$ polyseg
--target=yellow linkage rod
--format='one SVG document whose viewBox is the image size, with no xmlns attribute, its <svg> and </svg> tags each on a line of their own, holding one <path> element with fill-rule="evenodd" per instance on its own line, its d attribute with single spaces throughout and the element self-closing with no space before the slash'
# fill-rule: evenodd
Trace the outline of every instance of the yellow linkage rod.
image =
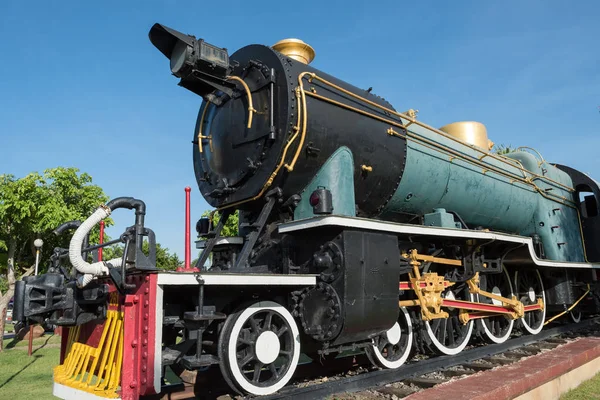
<svg viewBox="0 0 600 400">
<path fill-rule="evenodd" d="M 544 326 L 551 322 L 564 315 L 568 312 L 570 311 L 578 305 L 585 297 L 590 291 L 590 286 L 591 285 L 587 284 L 587 289 L 585 293 L 572 305 L 566 310 L 559 314 L 551 318 L 544 322 Z"/>
</svg>

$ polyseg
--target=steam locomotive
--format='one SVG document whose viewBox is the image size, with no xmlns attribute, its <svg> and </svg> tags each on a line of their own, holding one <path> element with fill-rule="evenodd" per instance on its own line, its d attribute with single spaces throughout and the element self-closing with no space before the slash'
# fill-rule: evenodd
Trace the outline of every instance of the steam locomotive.
<svg viewBox="0 0 600 400">
<path fill-rule="evenodd" d="M 238 394 L 271 395 L 290 382 L 302 352 L 312 358 L 354 350 L 364 351 L 375 367 L 400 368 L 415 350 L 451 355 L 461 352 L 473 337 L 493 343 L 505 342 L 516 328 L 534 335 L 553 319 L 567 315 L 577 322 L 583 314 L 598 311 L 597 271 L 600 266 L 599 184 L 587 175 L 572 168 L 547 162 L 535 149 L 523 147 L 502 156 L 494 153 L 484 125 L 474 121 L 456 122 L 437 129 L 420 121 L 415 110 L 400 112 L 382 98 L 311 67 L 314 49 L 298 39 L 288 39 L 269 46 L 249 45 L 229 55 L 227 50 L 156 23 L 148 34 L 153 45 L 170 60 L 170 72 L 179 79 L 179 85 L 203 98 L 193 135 L 192 152 L 196 181 L 205 200 L 219 211 L 220 219 L 201 218 L 196 225 L 202 254 L 195 269 L 168 273 L 156 270 L 154 233 L 144 225 L 145 203 L 133 198 L 118 198 L 101 207 L 86 221 L 61 227 L 58 233 L 76 227 L 69 249 L 56 249 L 49 273 L 17 283 L 14 319 L 35 321 L 45 317 L 64 327 L 61 361 L 54 374 L 54 394 L 69 399 L 87 393 L 106 398 L 132 399 L 167 392 L 167 369 L 186 379 L 199 379 L 207 367 L 220 368 L 224 379 Z M 118 207 L 135 210 L 135 221 L 117 241 L 126 244 L 122 259 L 88 261 L 96 249 L 116 242 L 94 245 L 84 244 L 89 231 Z M 234 211 L 239 211 L 239 236 L 221 237 L 223 226 Z M 141 251 L 144 240 L 150 242 L 149 254 Z"/>
</svg>

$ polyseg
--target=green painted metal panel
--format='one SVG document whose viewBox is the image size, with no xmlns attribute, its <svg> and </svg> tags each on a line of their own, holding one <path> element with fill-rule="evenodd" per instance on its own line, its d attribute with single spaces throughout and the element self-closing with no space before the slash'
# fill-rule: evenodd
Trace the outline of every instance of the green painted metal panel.
<svg viewBox="0 0 600 400">
<path fill-rule="evenodd" d="M 332 194 L 333 210 L 333 215 L 356 216 L 354 185 L 354 166 L 353 155 L 349 148 L 342 146 L 333 153 L 311 181 L 300 194 L 302 198 L 294 212 L 294 219 L 297 220 L 314 216 L 312 207 L 309 203 L 310 194 L 320 186 L 322 186 L 330 190 Z"/>
<path fill-rule="evenodd" d="M 548 259 L 576 262 L 581 262 L 585 261 L 580 225 L 579 213 L 574 207 L 570 207 L 547 198 L 538 193 L 538 202 L 532 223 L 521 234 L 527 236 L 538 234 L 543 242 L 546 255 Z M 558 169 L 544 160 L 529 153 L 520 151 L 506 155 L 510 158 L 517 160 L 528 170 L 540 176 L 546 177 L 569 187 L 574 186 L 571 178 L 564 172 Z M 573 200 L 573 194 L 562 187 L 542 179 L 538 178 L 533 180 L 543 192 L 548 194 L 552 193 Z"/>
<path fill-rule="evenodd" d="M 455 221 L 454 215 L 450 214 L 443 208 L 435 209 L 433 213 L 425 214 L 423 217 L 423 225 L 455 229 L 463 229 L 461 223 Z"/>
<path fill-rule="evenodd" d="M 379 217 L 384 220 L 399 220 L 402 213 L 421 215 L 430 213 L 437 208 L 443 208 L 458 213 L 467 223 L 471 229 L 479 227 L 527 236 L 538 233 L 543 241 L 547 259 L 573 261 L 583 261 L 583 249 L 576 210 L 544 197 L 529 184 L 516 181 L 499 173 L 471 163 L 440 150 L 433 146 L 408 138 L 406 167 L 399 186 Z M 531 179 L 546 193 L 573 199 L 572 193 L 558 185 L 533 177 L 515 162 L 496 160 L 465 144 L 455 142 L 451 139 L 417 126 L 411 126 L 411 132 L 451 148 L 469 159 L 480 159 L 486 164 L 500 170 Z M 513 159 L 519 161 L 524 168 L 539 175 L 547 177 L 568 186 L 573 186 L 568 174 L 526 152 L 520 151 L 509 155 Z"/>
</svg>

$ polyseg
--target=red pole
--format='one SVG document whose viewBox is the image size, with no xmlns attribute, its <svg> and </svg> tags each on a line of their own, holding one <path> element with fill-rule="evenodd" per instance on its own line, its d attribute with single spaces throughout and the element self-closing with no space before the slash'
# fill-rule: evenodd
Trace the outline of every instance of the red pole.
<svg viewBox="0 0 600 400">
<path fill-rule="evenodd" d="M 191 256 L 190 237 L 190 196 L 191 188 L 186 186 L 185 190 L 186 194 L 185 213 L 185 268 L 186 270 L 190 269 Z"/>
<path fill-rule="evenodd" d="M 104 221 L 100 221 L 100 227 L 99 244 L 103 244 L 104 240 L 104 235 L 105 223 Z M 103 248 L 99 248 L 98 251 L 98 261 L 102 261 L 103 253 Z"/>
</svg>

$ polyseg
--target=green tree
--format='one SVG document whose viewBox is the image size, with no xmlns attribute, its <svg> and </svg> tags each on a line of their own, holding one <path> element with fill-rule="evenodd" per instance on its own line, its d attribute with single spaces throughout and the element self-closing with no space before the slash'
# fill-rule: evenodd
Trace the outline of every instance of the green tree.
<svg viewBox="0 0 600 400">
<path fill-rule="evenodd" d="M 156 245 L 156 267 L 162 270 L 172 271 L 181 266 L 183 262 L 178 257 L 176 253 L 171 254 L 167 248 L 163 247 L 158 243 Z M 124 249 L 123 246 L 113 246 L 103 249 L 103 259 L 107 260 L 118 257 L 122 257 Z M 146 254 L 148 254 L 149 248 L 149 244 L 145 240 L 142 246 L 142 251 Z"/>
<path fill-rule="evenodd" d="M 17 277 L 29 275 L 34 272 L 35 248 L 32 241 L 40 237 L 44 242 L 40 260 L 40 271 L 44 270 L 54 247 L 68 247 L 69 235 L 56 236 L 51 233 L 58 225 L 71 220 L 84 220 L 101 204 L 105 203 L 108 198 L 100 187 L 92 184 L 92 177 L 85 173 L 80 173 L 78 169 L 59 167 L 45 170 L 42 174 L 35 172 L 21 178 L 10 175 L 0 175 L 0 250 L 7 253 L 6 264 L 0 267 L 0 272 L 5 278 L 3 287 L 0 291 L 0 317 L 3 313 L 9 301 L 14 296 L 14 287 Z M 4 318 L 0 318 L 0 332 L 4 331 Z M 98 231 L 94 231 L 92 236 L 92 240 L 97 240 Z M 0 351 L 2 351 L 2 338 L 0 334 Z"/>
<path fill-rule="evenodd" d="M 224 226 L 220 236 L 227 237 L 238 236 L 239 232 L 238 230 L 239 218 L 239 212 L 237 209 L 229 218 L 227 222 Z M 220 221 L 220 212 L 215 212 L 213 216 L 213 223 L 215 227 Z M 202 215 L 202 217 L 209 217 L 212 210 L 206 210 Z M 191 266 L 195 266 L 198 262 L 199 256 L 191 262 Z M 201 238 L 202 241 L 206 238 Z"/>
<path fill-rule="evenodd" d="M 237 209 L 229 218 L 224 226 L 220 236 L 229 237 L 238 235 L 239 213 Z M 213 223 L 215 227 L 219 223 L 221 215 L 219 212 L 215 212 L 213 216 Z M 211 212 L 209 209 L 202 214 L 202 217 L 209 217 Z"/>
</svg>

